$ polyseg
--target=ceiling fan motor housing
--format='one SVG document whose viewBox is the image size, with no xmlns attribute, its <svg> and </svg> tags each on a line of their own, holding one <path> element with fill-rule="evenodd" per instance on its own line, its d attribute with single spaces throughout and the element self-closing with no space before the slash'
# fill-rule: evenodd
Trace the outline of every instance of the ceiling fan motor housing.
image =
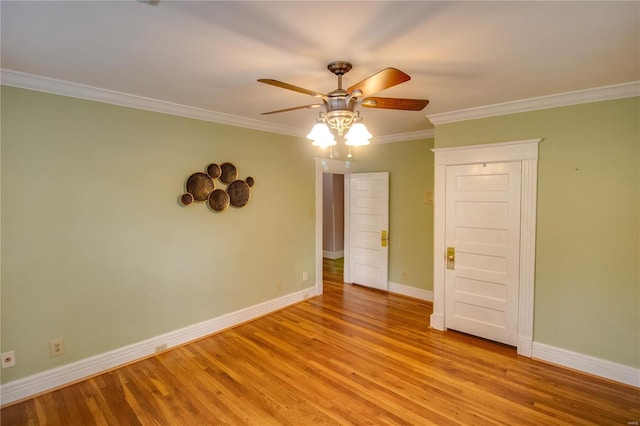
<svg viewBox="0 0 640 426">
<path fill-rule="evenodd" d="M 344 130 L 350 126 L 354 119 L 355 113 L 354 109 L 357 103 L 357 98 L 348 93 L 345 89 L 339 88 L 329 93 L 324 100 L 326 111 L 327 112 L 321 115 L 330 127 L 334 129 L 339 136 L 343 136 Z"/>
<path fill-rule="evenodd" d="M 329 93 L 324 101 L 327 111 L 338 110 L 351 110 L 352 106 L 350 100 L 352 97 L 349 93 L 342 89 L 338 89 Z"/>
<path fill-rule="evenodd" d="M 336 75 L 340 76 L 345 74 L 352 69 L 352 64 L 348 62 L 344 61 L 335 61 L 330 63 L 327 67 L 330 71 Z"/>
</svg>

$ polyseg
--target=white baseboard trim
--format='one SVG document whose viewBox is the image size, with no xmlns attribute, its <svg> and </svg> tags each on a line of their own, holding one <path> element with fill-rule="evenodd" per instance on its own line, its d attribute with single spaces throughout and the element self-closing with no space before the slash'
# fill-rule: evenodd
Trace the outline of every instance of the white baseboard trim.
<svg viewBox="0 0 640 426">
<path fill-rule="evenodd" d="M 392 282 L 388 282 L 388 291 L 390 292 L 399 294 L 414 298 L 423 300 L 433 302 L 433 291 L 426 290 L 417 288 L 402 284 Z"/>
<path fill-rule="evenodd" d="M 233 312 L 196 324 L 117 349 L 4 384 L 0 388 L 0 404 L 4 405 L 36 395 L 92 376 L 155 354 L 157 345 L 167 344 L 167 349 L 210 335 L 300 302 L 306 298 L 316 295 L 316 287 L 309 288 Z"/>
<path fill-rule="evenodd" d="M 523 356 L 530 358 L 532 357 L 532 352 L 533 342 L 530 336 L 517 335 L 517 354 Z"/>
<path fill-rule="evenodd" d="M 430 327 L 433 329 L 441 331 L 445 331 L 444 321 L 444 317 L 442 314 L 436 313 L 432 313 L 430 317 Z"/>
<path fill-rule="evenodd" d="M 323 256 L 324 258 L 333 259 L 331 260 L 339 259 L 344 257 L 344 250 L 339 250 L 341 251 L 323 251 Z"/>
<path fill-rule="evenodd" d="M 604 378 L 640 388 L 640 369 L 627 366 L 591 356 L 578 353 L 537 342 L 533 342 L 532 354 L 532 358 L 566 367 Z"/>
</svg>

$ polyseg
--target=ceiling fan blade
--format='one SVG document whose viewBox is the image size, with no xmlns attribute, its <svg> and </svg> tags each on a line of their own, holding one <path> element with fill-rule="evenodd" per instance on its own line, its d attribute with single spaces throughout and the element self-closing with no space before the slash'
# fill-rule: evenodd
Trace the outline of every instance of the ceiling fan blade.
<svg viewBox="0 0 640 426">
<path fill-rule="evenodd" d="M 308 94 L 314 97 L 324 99 L 325 95 L 317 92 L 306 89 L 286 83 L 271 79 L 259 79 L 256 81 L 263 83 L 290 90 L 305 94 Z"/>
<path fill-rule="evenodd" d="M 372 97 L 368 97 L 361 102 L 362 107 L 374 108 L 393 109 L 402 110 L 419 111 L 425 108 L 429 102 L 429 100 L 423 99 L 410 99 L 394 98 Z"/>
<path fill-rule="evenodd" d="M 346 90 L 351 94 L 357 90 L 361 91 L 362 93 L 359 97 L 371 95 L 396 85 L 410 80 L 410 76 L 407 74 L 397 69 L 389 67 L 373 75 L 350 87 Z"/>
<path fill-rule="evenodd" d="M 322 104 L 310 104 L 312 105 L 308 105 L 296 107 L 272 111 L 261 113 L 261 115 L 268 115 L 278 113 L 291 111 L 303 109 L 313 109 L 318 108 L 322 106 Z"/>
</svg>

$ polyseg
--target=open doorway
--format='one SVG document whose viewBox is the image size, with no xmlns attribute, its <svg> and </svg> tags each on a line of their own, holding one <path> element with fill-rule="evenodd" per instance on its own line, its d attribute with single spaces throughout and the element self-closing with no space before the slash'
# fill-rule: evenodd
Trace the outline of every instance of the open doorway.
<svg viewBox="0 0 640 426">
<path fill-rule="evenodd" d="M 316 158 L 316 239 L 316 267 L 315 271 L 316 283 L 316 295 L 323 295 L 323 238 L 324 234 L 323 211 L 323 174 L 335 174 L 343 176 L 344 199 L 344 220 L 342 280 L 340 282 L 356 283 L 384 290 L 388 290 L 388 250 L 387 246 L 389 194 L 389 172 L 367 173 L 357 173 L 355 163 L 329 159 Z M 352 257 L 352 252 L 358 253 Z"/>
<path fill-rule="evenodd" d="M 356 163 L 324 158 L 316 158 L 316 177 L 315 182 L 316 204 L 315 219 L 316 217 L 316 266 L 315 270 L 316 286 L 316 295 L 323 294 L 323 225 L 323 176 L 326 174 L 333 174 L 342 175 L 344 179 L 351 174 L 356 172 Z M 344 265 L 341 275 L 344 279 L 340 281 L 341 285 L 345 279 L 349 280 L 349 240 L 346 238 L 349 234 L 349 225 L 348 214 L 344 215 L 344 235 L 343 239 L 344 249 Z M 344 190 L 344 209 L 346 209 L 350 201 L 348 186 L 343 186 Z"/>
<path fill-rule="evenodd" d="M 344 216 L 344 174 L 323 173 L 322 180 L 322 204 L 323 208 L 322 217 L 322 261 L 323 281 L 329 281 L 333 283 L 341 285 L 344 281 L 344 241 L 345 237 Z"/>
</svg>

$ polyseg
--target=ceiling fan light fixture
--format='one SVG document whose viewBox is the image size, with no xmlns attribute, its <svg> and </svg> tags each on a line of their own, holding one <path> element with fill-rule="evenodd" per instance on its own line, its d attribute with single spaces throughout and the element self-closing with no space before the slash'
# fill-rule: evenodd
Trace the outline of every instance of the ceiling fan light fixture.
<svg viewBox="0 0 640 426">
<path fill-rule="evenodd" d="M 318 99 L 322 99 L 323 104 L 315 104 L 283 109 L 262 113 L 264 115 L 297 110 L 315 108 L 324 106 L 326 112 L 320 112 L 317 122 L 307 137 L 312 140 L 314 146 L 326 147 L 336 145 L 335 135 L 339 138 L 344 138 L 344 142 L 348 147 L 366 145 L 370 144 L 371 134 L 363 123 L 359 113 L 356 109 L 358 105 L 370 108 L 420 111 L 430 102 L 425 99 L 414 99 L 375 97 L 370 96 L 411 79 L 409 75 L 393 67 L 388 67 L 345 89 L 342 86 L 342 78 L 353 66 L 347 61 L 333 61 L 326 68 L 338 77 L 338 88 L 326 94 L 296 86 L 273 79 L 258 79 L 259 82 L 301 93 L 306 94 Z M 347 157 L 351 157 L 351 151 Z"/>
<path fill-rule="evenodd" d="M 318 121 L 313 127 L 311 131 L 307 136 L 307 138 L 313 141 L 312 146 L 326 147 L 336 145 L 336 141 L 327 124 L 322 121 Z"/>
<path fill-rule="evenodd" d="M 338 136 L 343 136 L 349 128 L 358 114 L 348 109 L 338 109 L 334 110 L 331 110 L 326 113 L 321 113 L 322 118 L 329 128 L 335 130 Z"/>
<path fill-rule="evenodd" d="M 366 127 L 364 123 L 360 122 L 355 122 L 357 123 L 352 124 L 349 130 L 345 136 L 345 145 L 355 146 L 359 146 L 371 144 L 369 139 L 373 136 Z"/>
<path fill-rule="evenodd" d="M 331 137 L 327 138 L 317 139 L 312 142 L 312 145 L 317 147 L 324 148 L 336 145 L 337 143 L 333 137 L 332 135 Z"/>
</svg>

